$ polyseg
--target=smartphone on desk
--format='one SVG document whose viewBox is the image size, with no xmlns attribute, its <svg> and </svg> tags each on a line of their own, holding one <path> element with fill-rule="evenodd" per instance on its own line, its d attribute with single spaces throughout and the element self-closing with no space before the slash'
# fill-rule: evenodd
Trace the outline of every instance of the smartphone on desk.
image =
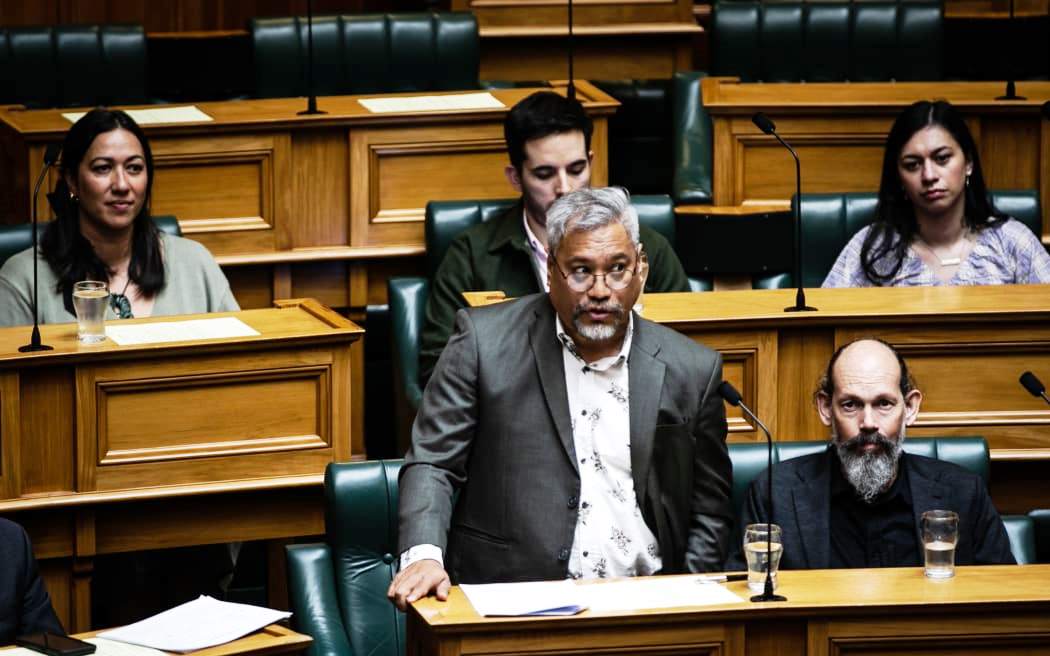
<svg viewBox="0 0 1050 656">
<path fill-rule="evenodd" d="M 94 653 L 96 649 L 96 645 L 71 637 L 45 632 L 15 637 L 15 644 L 51 656 L 83 656 Z"/>
</svg>

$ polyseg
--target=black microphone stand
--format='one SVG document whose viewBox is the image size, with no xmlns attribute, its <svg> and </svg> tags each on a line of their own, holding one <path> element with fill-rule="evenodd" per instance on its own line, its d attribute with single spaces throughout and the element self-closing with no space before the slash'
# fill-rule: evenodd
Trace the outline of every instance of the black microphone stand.
<svg viewBox="0 0 1050 656">
<path fill-rule="evenodd" d="M 45 150 L 43 166 L 36 183 L 32 199 L 31 217 L 32 221 L 33 267 L 33 309 L 34 323 L 29 343 L 18 348 L 22 353 L 54 350 L 52 346 L 42 344 L 39 324 L 38 298 L 39 294 L 38 269 L 38 250 L 39 246 L 38 233 L 38 214 L 37 203 L 39 191 L 48 171 L 57 159 L 61 148 L 60 144 L 52 143 Z"/>
<path fill-rule="evenodd" d="M 770 431 L 744 403 L 738 391 L 728 381 L 723 381 L 719 387 L 719 393 L 725 401 L 736 407 L 740 408 L 765 434 L 767 441 L 767 482 L 768 486 L 767 511 L 767 534 L 766 538 L 767 550 L 766 575 L 763 594 L 750 597 L 750 602 L 779 602 L 788 600 L 785 596 L 775 594 L 772 578 L 772 547 L 773 485 L 772 469 L 773 463 L 773 441 Z"/>
<path fill-rule="evenodd" d="M 1008 73 L 1009 77 L 1006 84 L 1006 91 L 1005 95 L 997 97 L 996 100 L 1024 100 L 1027 98 L 1016 95 L 1015 83 L 1015 79 L 1016 68 L 1013 57 L 1008 57 Z M 1014 11 L 1014 0 L 1010 0 L 1009 5 L 1009 17 L 1008 24 L 1011 37 L 1016 37 L 1016 27 Z M 1016 54 L 1016 45 L 1012 49 Z M 1010 38 L 1012 43 L 1015 38 Z"/>
<path fill-rule="evenodd" d="M 314 76 L 314 56 L 312 0 L 308 0 L 307 5 L 308 28 L 307 30 L 308 52 L 308 94 L 307 109 L 298 112 L 298 115 L 313 115 L 326 114 L 327 112 L 318 109 Z"/>
<path fill-rule="evenodd" d="M 571 100 L 576 100 L 576 91 L 574 81 L 574 42 L 573 19 L 573 0 L 568 0 L 568 40 L 567 44 L 568 58 L 568 74 L 567 97 Z"/>
</svg>

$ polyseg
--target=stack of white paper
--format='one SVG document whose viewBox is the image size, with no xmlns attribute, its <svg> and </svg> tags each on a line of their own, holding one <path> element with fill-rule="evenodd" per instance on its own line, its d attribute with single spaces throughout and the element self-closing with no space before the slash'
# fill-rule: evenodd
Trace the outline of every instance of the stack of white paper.
<svg viewBox="0 0 1050 656">
<path fill-rule="evenodd" d="M 126 113 L 140 125 L 161 124 L 168 123 L 172 124 L 185 123 L 212 122 L 213 118 L 195 106 L 184 106 L 163 107 L 146 109 L 126 110 Z M 61 115 L 73 124 L 86 114 L 83 112 L 69 112 Z"/>
<path fill-rule="evenodd" d="M 229 642 L 260 629 L 279 620 L 290 617 L 290 613 L 244 604 L 224 602 L 203 595 L 197 599 L 131 625 L 97 634 L 101 638 L 173 652 L 189 652 Z"/>
<path fill-rule="evenodd" d="M 359 103 L 373 113 L 407 112 L 493 109 L 504 108 L 503 103 L 487 92 L 442 95 L 408 96 L 380 98 L 359 99 Z"/>
<path fill-rule="evenodd" d="M 556 581 L 469 585 L 460 585 L 462 590 L 478 614 L 484 616 L 566 615 L 571 615 L 583 611 L 585 607 L 580 601 L 578 588 L 572 580 Z"/>
<path fill-rule="evenodd" d="M 108 323 L 105 329 L 107 337 L 119 345 L 130 345 L 239 337 L 257 336 L 261 334 L 236 317 L 218 317 L 206 319 L 128 324 Z"/>
<path fill-rule="evenodd" d="M 588 606 L 592 612 L 609 612 L 660 609 L 679 607 L 739 603 L 744 600 L 718 583 L 704 583 L 695 577 L 641 577 L 579 586 L 581 602 Z"/>
</svg>

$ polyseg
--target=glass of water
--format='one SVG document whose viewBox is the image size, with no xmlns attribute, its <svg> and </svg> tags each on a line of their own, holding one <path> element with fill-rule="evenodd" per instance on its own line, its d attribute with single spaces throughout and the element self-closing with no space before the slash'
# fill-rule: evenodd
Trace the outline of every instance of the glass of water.
<svg viewBox="0 0 1050 656">
<path fill-rule="evenodd" d="M 959 519 L 956 512 L 944 510 L 931 510 L 923 513 L 921 517 L 921 527 L 925 558 L 925 577 L 940 579 L 953 577 L 955 572 L 955 550 L 958 538 Z"/>
<path fill-rule="evenodd" d="M 78 337 L 80 342 L 86 344 L 93 344 L 105 340 L 104 315 L 109 302 L 109 292 L 105 282 L 99 281 L 83 281 L 75 283 L 73 293 L 73 302 L 78 324 Z"/>
<path fill-rule="evenodd" d="M 748 569 L 748 587 L 753 592 L 762 593 L 764 589 L 767 569 L 771 571 L 774 590 L 777 586 L 777 573 L 782 553 L 781 528 L 775 524 L 760 523 L 748 525 L 745 529 L 743 543 Z"/>
</svg>

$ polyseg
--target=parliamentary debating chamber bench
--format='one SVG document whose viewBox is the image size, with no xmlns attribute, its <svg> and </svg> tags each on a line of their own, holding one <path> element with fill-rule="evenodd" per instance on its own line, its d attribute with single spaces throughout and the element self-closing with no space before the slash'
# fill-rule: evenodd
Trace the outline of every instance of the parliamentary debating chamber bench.
<svg viewBox="0 0 1050 656">
<path fill-rule="evenodd" d="M 1020 286 L 806 289 L 806 301 L 816 312 L 783 312 L 795 303 L 795 290 L 747 290 L 710 293 L 644 294 L 642 316 L 675 329 L 721 352 L 725 379 L 731 382 L 778 440 L 820 440 L 828 435 L 814 408 L 812 394 L 835 349 L 859 337 L 877 336 L 894 345 L 904 355 L 924 397 L 921 411 L 908 436 L 983 436 L 988 442 L 992 462 L 990 486 L 998 510 L 1003 513 L 1025 513 L 1034 508 L 1050 507 L 1050 489 L 1044 479 L 1050 456 L 1050 408 L 1024 391 L 1017 379 L 1024 370 L 1050 372 L 1050 288 L 1043 285 Z M 736 408 L 727 407 L 730 442 L 763 442 L 765 436 Z M 502 293 L 464 294 L 473 306 L 502 301 Z"/>
<path fill-rule="evenodd" d="M 282 301 L 271 309 L 122 321 L 121 326 L 233 317 L 258 335 L 120 346 L 109 340 L 97 345 L 79 345 L 75 323 L 41 326 L 42 341 L 54 350 L 20 354 L 18 348 L 29 341 L 30 327 L 0 328 L 0 515 L 26 526 L 58 616 L 70 632 L 91 629 L 90 605 L 93 557 L 105 554 L 245 540 L 283 538 L 324 533 L 322 476 L 327 463 L 365 458 L 362 422 L 351 411 L 352 364 L 354 344 L 364 335 L 361 327 L 310 299 Z"/>
<path fill-rule="evenodd" d="M 459 588 L 454 586 L 446 603 L 429 597 L 416 602 L 407 613 L 407 656 L 489 654 L 541 655 L 572 654 L 628 654 L 749 656 L 780 655 L 834 656 L 850 654 L 1038 654 L 1050 655 L 1050 565 L 957 567 L 955 578 L 936 581 L 924 577 L 922 568 L 780 571 L 778 592 L 788 597 L 786 602 L 750 603 L 746 581 L 723 584 L 744 601 L 738 603 L 665 609 L 598 613 L 587 611 L 572 617 L 506 618 L 479 616 Z M 599 581 L 582 585 L 606 585 Z"/>
</svg>

